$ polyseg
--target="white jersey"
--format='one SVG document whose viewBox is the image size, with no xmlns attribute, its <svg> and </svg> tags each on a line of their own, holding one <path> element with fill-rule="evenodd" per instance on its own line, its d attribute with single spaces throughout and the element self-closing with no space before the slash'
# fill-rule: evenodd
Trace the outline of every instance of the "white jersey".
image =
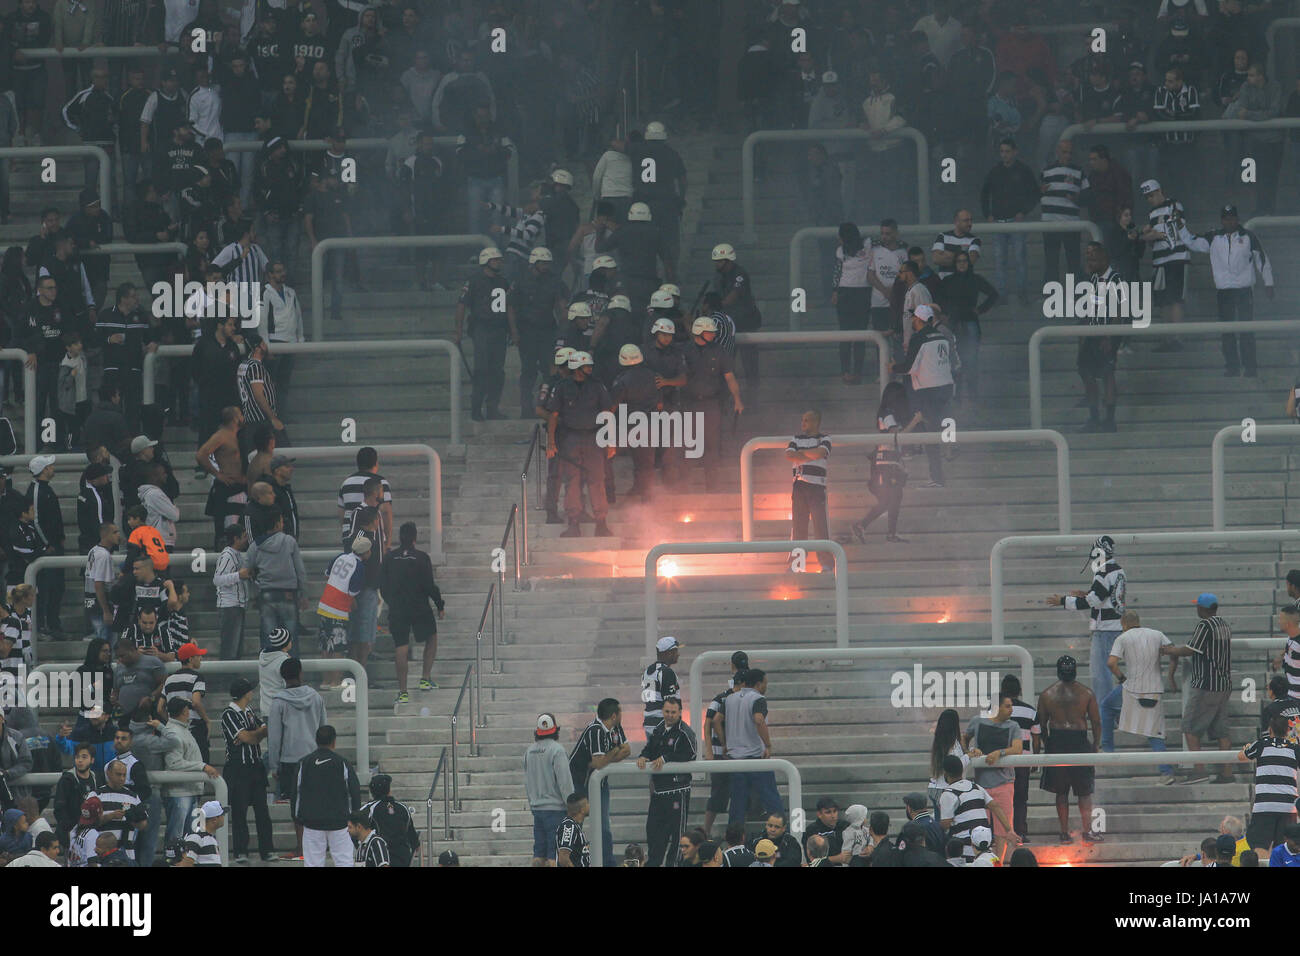
<svg viewBox="0 0 1300 956">
<path fill-rule="evenodd" d="M 869 251 L 870 265 L 880 282 L 888 288 L 892 287 L 898 276 L 899 269 L 903 262 L 907 261 L 907 247 L 900 244 L 898 248 L 891 250 L 878 243 L 872 243 Z M 890 304 L 889 299 L 873 286 L 871 308 L 887 308 Z"/>
</svg>

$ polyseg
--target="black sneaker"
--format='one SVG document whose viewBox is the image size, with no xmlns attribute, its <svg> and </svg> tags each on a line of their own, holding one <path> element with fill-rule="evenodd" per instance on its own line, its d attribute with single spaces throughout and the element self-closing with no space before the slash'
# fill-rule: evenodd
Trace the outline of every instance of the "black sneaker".
<svg viewBox="0 0 1300 956">
<path fill-rule="evenodd" d="M 597 520 L 593 534 L 596 537 L 612 537 L 615 535 L 604 520 Z"/>
<path fill-rule="evenodd" d="M 577 521 L 570 521 L 565 532 L 561 533 L 560 537 L 567 538 L 578 538 L 582 537 L 581 527 Z"/>
<path fill-rule="evenodd" d="M 866 529 L 861 522 L 854 522 L 851 526 L 851 530 L 854 538 L 861 544 L 866 544 Z"/>
<path fill-rule="evenodd" d="M 1081 841 L 1085 846 L 1105 842 L 1102 834 L 1095 831 L 1085 831 L 1081 836 Z"/>
</svg>

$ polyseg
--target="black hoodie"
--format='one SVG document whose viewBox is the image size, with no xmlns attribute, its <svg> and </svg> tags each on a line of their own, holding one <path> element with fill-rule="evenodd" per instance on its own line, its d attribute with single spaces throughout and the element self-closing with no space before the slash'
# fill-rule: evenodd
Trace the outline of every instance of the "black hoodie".
<svg viewBox="0 0 1300 956">
<path fill-rule="evenodd" d="M 348 815 L 360 808 L 360 791 L 356 772 L 347 760 L 329 748 L 319 748 L 299 761 L 293 813 L 293 820 L 308 829 L 334 831 L 346 828 Z"/>
</svg>

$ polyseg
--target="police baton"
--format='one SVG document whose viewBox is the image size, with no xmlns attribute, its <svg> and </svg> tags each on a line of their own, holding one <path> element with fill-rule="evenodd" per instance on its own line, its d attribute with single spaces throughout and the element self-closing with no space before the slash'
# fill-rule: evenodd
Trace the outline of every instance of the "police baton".
<svg viewBox="0 0 1300 956">
<path fill-rule="evenodd" d="M 467 375 L 472 379 L 473 377 L 473 372 L 469 365 L 460 342 L 455 342 L 456 349 Z"/>
</svg>

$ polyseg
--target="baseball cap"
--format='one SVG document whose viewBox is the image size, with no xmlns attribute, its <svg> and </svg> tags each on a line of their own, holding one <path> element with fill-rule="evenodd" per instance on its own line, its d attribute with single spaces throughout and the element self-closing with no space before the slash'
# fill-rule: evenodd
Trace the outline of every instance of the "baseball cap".
<svg viewBox="0 0 1300 956">
<path fill-rule="evenodd" d="M 100 196 L 97 190 L 93 188 L 86 188 L 81 191 L 79 195 L 79 205 L 86 206 L 97 204 L 101 202 Z"/>
<path fill-rule="evenodd" d="M 973 845 L 977 848 L 986 848 L 992 844 L 993 836 L 991 829 L 986 826 L 976 826 L 971 831 L 971 840 Z"/>
<path fill-rule="evenodd" d="M 174 68 L 169 68 L 163 71 L 161 78 L 163 81 L 170 79 L 178 80 L 179 76 L 178 71 Z"/>
<path fill-rule="evenodd" d="M 1235 853 L 1236 847 L 1236 841 L 1234 837 L 1228 834 L 1220 834 L 1216 840 L 1216 849 L 1219 854 Z"/>
<path fill-rule="evenodd" d="M 283 136 L 272 136 L 272 137 L 265 142 L 263 149 L 268 153 L 274 150 L 280 146 L 287 146 Z"/>
<path fill-rule="evenodd" d="M 186 661 L 196 656 L 203 656 L 207 654 L 207 650 L 200 648 L 195 642 L 187 642 L 177 649 L 177 656 L 180 661 Z"/>
<path fill-rule="evenodd" d="M 934 312 L 931 306 L 924 304 L 920 304 L 915 307 L 913 314 L 918 317 L 927 322 L 932 321 L 934 317 Z"/>
<path fill-rule="evenodd" d="M 749 659 L 747 653 L 742 651 L 736 651 L 731 657 L 731 664 L 739 670 L 747 669 L 749 666 Z"/>
<path fill-rule="evenodd" d="M 1219 602 L 1217 596 L 1210 592 L 1203 592 L 1197 596 L 1195 602 L 1196 606 L 1202 608 L 1206 609 L 1217 606 Z"/>
<path fill-rule="evenodd" d="M 1132 70 L 1135 69 L 1145 73 L 1146 69 L 1144 63 L 1139 60 L 1133 60 L 1128 65 L 1128 69 Z"/>
<path fill-rule="evenodd" d="M 438 856 L 438 864 L 442 866 L 459 866 L 459 858 L 455 851 L 451 850 L 445 850 Z"/>
<path fill-rule="evenodd" d="M 237 700 L 247 694 L 254 689 L 254 684 L 246 678 L 240 677 L 236 677 L 232 682 L 230 686 L 230 695 L 232 699 Z"/>
<path fill-rule="evenodd" d="M 659 639 L 656 644 L 656 650 L 659 652 L 666 652 L 675 648 L 681 648 L 685 646 L 678 641 L 674 636 L 666 636 Z"/>
<path fill-rule="evenodd" d="M 1235 216 L 1239 215 L 1237 207 L 1232 204 L 1227 204 L 1222 207 L 1220 217 Z"/>
<path fill-rule="evenodd" d="M 99 820 L 102 814 L 102 802 L 98 797 L 90 796 L 85 799 L 81 805 L 80 816 L 81 821 L 87 823 L 93 823 Z"/>
<path fill-rule="evenodd" d="M 56 460 L 54 456 L 50 455 L 37 455 L 32 458 L 29 463 L 29 470 L 33 476 L 38 475 L 48 467 L 54 465 Z"/>
<path fill-rule="evenodd" d="M 153 447 L 159 444 L 158 441 L 153 440 L 144 435 L 138 435 L 131 441 L 130 449 L 133 454 L 138 454 L 147 448 Z"/>
<path fill-rule="evenodd" d="M 268 636 L 268 644 L 270 648 L 278 650 L 287 647 L 291 642 L 291 635 L 287 628 L 280 627 L 271 630 Z"/>
<path fill-rule="evenodd" d="M 227 811 L 225 807 L 217 800 L 212 800 L 204 803 L 201 809 L 205 819 L 214 819 L 225 815 Z"/>
<path fill-rule="evenodd" d="M 757 859 L 764 860 L 772 859 L 776 855 L 777 849 L 776 845 L 769 839 L 760 839 L 755 846 L 754 854 Z"/>
<path fill-rule="evenodd" d="M 1186 36 L 1191 32 L 1187 22 L 1183 17 L 1179 17 L 1172 20 L 1170 27 L 1170 35 L 1178 37 Z"/>
<path fill-rule="evenodd" d="M 536 727 L 536 736 L 555 736 L 558 732 L 558 725 L 554 715 L 547 713 L 543 713 L 537 718 Z"/>
<path fill-rule="evenodd" d="M 269 467 L 271 471 L 275 470 L 286 465 L 293 465 L 297 460 L 287 455 L 278 454 L 272 457 Z"/>
<path fill-rule="evenodd" d="M 819 811 L 831 809 L 839 810 L 839 805 L 834 798 L 827 796 L 823 796 L 817 800 L 816 809 Z"/>
<path fill-rule="evenodd" d="M 1141 193 L 1145 196 L 1161 190 L 1161 185 L 1156 179 L 1150 179 L 1141 183 L 1140 188 Z"/>
<path fill-rule="evenodd" d="M 373 548 L 373 544 L 367 536 L 359 534 L 354 539 L 351 546 L 352 553 L 358 555 L 368 554 Z"/>
</svg>

